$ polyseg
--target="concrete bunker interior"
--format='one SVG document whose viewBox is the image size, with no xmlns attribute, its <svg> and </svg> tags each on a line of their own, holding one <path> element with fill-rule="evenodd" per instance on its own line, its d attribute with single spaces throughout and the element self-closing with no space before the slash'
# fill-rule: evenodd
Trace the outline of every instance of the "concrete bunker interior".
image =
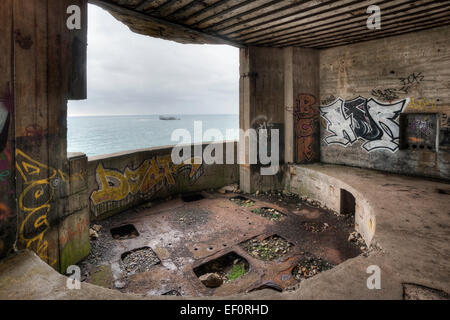
<svg viewBox="0 0 450 320">
<path fill-rule="evenodd" d="M 398 299 L 447 298 L 450 290 L 448 252 L 450 158 L 448 140 L 450 104 L 449 73 L 449 4 L 441 1 L 380 1 L 384 25 L 380 31 L 367 29 L 367 1 L 278 1 L 131 1 L 96 0 L 88 1 L 103 8 L 134 31 L 184 43 L 226 43 L 240 48 L 240 127 L 244 130 L 268 126 L 280 129 L 280 167 L 276 175 L 261 175 L 261 164 L 173 164 L 170 158 L 171 148 L 157 148 L 88 158 L 82 153 L 66 154 L 66 125 L 67 99 L 86 99 L 87 1 L 5 0 L 0 3 L 0 52 L 0 109 L 1 113 L 0 166 L 2 181 L 0 185 L 0 297 L 39 299 L 49 284 L 55 289 L 49 296 L 59 299 L 117 297 L 147 298 L 204 296 L 250 298 L 264 297 L 294 299 Z M 60 283 L 68 267 L 77 264 L 82 267 L 82 290 L 70 291 Z M 67 30 L 67 6 L 77 4 L 81 10 L 82 29 Z M 367 287 L 368 267 L 375 265 L 383 271 L 383 287 L 379 290 Z M 241 151 L 237 142 L 230 141 L 221 146 L 236 158 L 240 150 L 248 160 L 250 149 Z"/>
</svg>

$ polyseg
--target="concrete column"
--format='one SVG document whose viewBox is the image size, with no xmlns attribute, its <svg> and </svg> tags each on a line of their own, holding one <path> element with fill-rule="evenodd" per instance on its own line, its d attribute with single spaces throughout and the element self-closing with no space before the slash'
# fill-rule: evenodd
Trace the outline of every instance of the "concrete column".
<svg viewBox="0 0 450 320">
<path fill-rule="evenodd" d="M 285 66 L 285 103 L 286 107 L 284 111 L 286 133 L 285 138 L 285 161 L 288 163 L 310 163 L 320 161 L 320 129 L 319 98 L 320 94 L 319 73 L 319 54 L 318 50 L 294 47 L 289 47 L 284 49 Z"/>
<path fill-rule="evenodd" d="M 320 137 L 319 118 L 319 55 L 317 50 L 291 47 L 282 49 L 274 48 L 250 47 L 240 51 L 240 128 L 243 130 L 263 128 L 280 130 L 280 164 L 286 163 L 308 163 L 319 161 L 319 141 Z M 240 166 L 240 186 L 242 191 L 251 193 L 259 190 L 282 189 L 282 179 L 281 168 L 278 174 L 270 176 L 263 176 L 260 171 L 261 165 L 249 164 L 250 154 L 249 144 L 243 150 L 246 162 Z"/>
<path fill-rule="evenodd" d="M 250 47 L 245 49 L 241 49 L 240 56 L 240 128 L 245 131 L 249 129 L 253 129 L 257 130 L 261 128 L 274 129 L 279 129 L 280 137 L 280 161 L 282 164 L 284 156 L 284 58 L 282 49 L 272 48 L 266 48 Z M 250 145 L 245 145 L 245 164 L 241 164 L 240 169 L 240 188 L 245 192 L 251 193 L 261 189 L 261 191 L 280 188 L 282 180 L 281 170 L 276 175 L 261 175 L 261 164 L 249 164 L 250 156 Z"/>
</svg>

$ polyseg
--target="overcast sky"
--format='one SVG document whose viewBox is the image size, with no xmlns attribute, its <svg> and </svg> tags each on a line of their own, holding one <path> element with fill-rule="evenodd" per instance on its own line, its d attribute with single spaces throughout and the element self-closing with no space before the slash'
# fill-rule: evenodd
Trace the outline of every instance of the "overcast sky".
<svg viewBox="0 0 450 320">
<path fill-rule="evenodd" d="M 102 9 L 93 5 L 89 5 L 88 54 L 88 99 L 83 101 L 69 101 L 68 116 L 84 115 L 162 114 L 238 114 L 239 106 L 239 52 L 237 48 L 223 45 L 188 45 L 149 37 L 133 33 L 125 26 Z"/>
</svg>

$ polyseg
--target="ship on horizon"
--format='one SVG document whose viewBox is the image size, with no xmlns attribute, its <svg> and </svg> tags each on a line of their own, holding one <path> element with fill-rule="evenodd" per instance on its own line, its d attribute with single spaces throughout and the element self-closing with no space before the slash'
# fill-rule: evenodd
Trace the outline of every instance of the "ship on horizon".
<svg viewBox="0 0 450 320">
<path fill-rule="evenodd" d="M 160 115 L 159 118 L 161 120 L 180 120 L 180 118 L 173 116 L 166 116 Z"/>
</svg>

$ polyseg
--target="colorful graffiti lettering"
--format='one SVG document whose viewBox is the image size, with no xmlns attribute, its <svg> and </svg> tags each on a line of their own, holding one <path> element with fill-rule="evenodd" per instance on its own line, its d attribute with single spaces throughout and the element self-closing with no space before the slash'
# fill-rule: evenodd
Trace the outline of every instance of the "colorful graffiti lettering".
<svg viewBox="0 0 450 320">
<path fill-rule="evenodd" d="M 406 99 L 390 104 L 383 104 L 372 98 L 368 99 L 361 97 L 349 101 L 345 101 L 340 97 L 333 103 L 327 106 L 320 107 L 321 116 L 327 121 L 327 132 L 332 133 L 323 139 L 328 145 L 333 144 L 341 145 L 345 147 L 354 143 L 359 139 L 366 141 L 361 147 L 369 152 L 376 150 L 385 149 L 394 152 L 398 150 L 399 146 L 399 128 L 398 117 L 410 100 Z"/>
<path fill-rule="evenodd" d="M 428 136 L 432 134 L 433 130 L 433 123 L 429 121 L 427 120 L 429 119 L 413 119 L 415 120 L 408 122 L 408 127 L 415 131 L 419 134 L 421 135 Z"/>
<path fill-rule="evenodd" d="M 140 194 L 150 197 L 167 185 L 174 185 L 176 180 L 174 176 L 185 170 L 190 170 L 189 178 L 192 182 L 197 180 L 203 173 L 202 164 L 194 164 L 200 160 L 194 158 L 184 164 L 176 165 L 172 163 L 170 154 L 166 156 L 159 156 L 143 162 L 138 168 L 133 170 L 127 167 L 123 173 L 117 170 L 105 169 L 101 163 L 98 166 L 96 172 L 96 179 L 99 186 L 98 190 L 93 192 L 91 196 L 92 203 L 95 205 L 110 201 L 119 201 L 125 199 L 129 194 L 133 195 Z"/>
<path fill-rule="evenodd" d="M 26 248 L 32 249 L 44 260 L 48 260 L 50 265 L 54 265 L 57 261 L 49 257 L 47 253 L 48 245 L 48 241 L 44 239 L 46 233 L 50 227 L 48 219 L 51 209 L 51 203 L 54 194 L 54 190 L 50 181 L 56 177 L 57 171 L 33 159 L 20 150 L 16 148 L 16 168 L 26 184 L 23 191 L 19 197 L 19 209 L 23 212 L 24 217 L 19 230 L 19 237 L 21 242 L 25 244 Z"/>
<path fill-rule="evenodd" d="M 54 181 L 60 179 L 64 181 L 62 170 L 57 170 L 33 159 L 22 151 L 16 148 L 16 168 L 24 183 L 24 188 L 18 199 L 19 208 L 23 214 L 23 220 L 20 225 L 19 232 L 19 240 L 24 244 L 26 248 L 33 249 L 41 259 L 48 261 L 50 265 L 54 265 L 57 261 L 47 255 L 49 243 L 44 237 L 50 228 L 49 217 L 51 210 L 51 205 L 55 191 L 54 190 Z"/>
<path fill-rule="evenodd" d="M 316 154 L 314 148 L 315 140 L 314 133 L 316 133 L 318 129 L 318 125 L 319 115 L 317 99 L 313 96 L 309 94 L 299 94 L 296 105 L 293 110 L 295 125 L 296 140 L 297 160 L 299 162 L 310 162 L 315 158 Z"/>
<path fill-rule="evenodd" d="M 420 99 L 411 98 L 410 102 L 408 106 L 408 110 L 420 110 L 424 111 L 426 109 L 427 111 L 436 110 L 437 108 L 435 100 L 427 100 L 426 98 Z"/>
<path fill-rule="evenodd" d="M 59 168 L 58 172 L 63 182 L 68 182 L 85 181 L 84 174 L 82 170 L 81 170 L 78 172 L 72 173 L 69 175 L 65 173 L 60 169 Z"/>
<path fill-rule="evenodd" d="M 71 241 L 77 238 L 81 239 L 84 233 L 85 235 L 87 230 L 89 226 L 89 220 L 85 218 L 82 218 L 81 221 L 76 224 L 74 230 L 70 227 L 66 228 L 62 230 L 61 231 L 59 238 L 60 242 L 60 245 L 63 246 L 69 241 Z"/>
</svg>

